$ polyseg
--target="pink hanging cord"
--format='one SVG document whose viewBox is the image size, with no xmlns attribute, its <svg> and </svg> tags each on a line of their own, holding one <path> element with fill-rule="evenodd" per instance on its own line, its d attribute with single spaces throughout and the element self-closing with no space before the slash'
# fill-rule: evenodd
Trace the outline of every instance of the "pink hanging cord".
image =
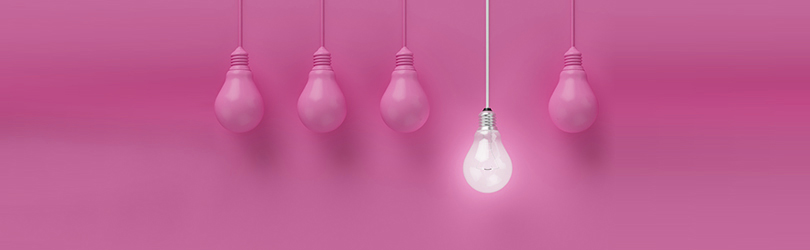
<svg viewBox="0 0 810 250">
<path fill-rule="evenodd" d="M 243 0 L 238 0 L 238 46 L 242 48 L 243 42 L 243 5 Z"/>
<path fill-rule="evenodd" d="M 324 29 L 325 23 L 325 5 L 324 0 L 321 0 L 320 3 L 320 43 L 321 47 L 325 47 L 325 27 Z"/>
<path fill-rule="evenodd" d="M 406 0 L 402 0 L 402 46 L 405 47 L 406 47 L 407 41 L 406 37 L 407 33 L 406 12 Z"/>
<path fill-rule="evenodd" d="M 575 43 L 575 0 L 571 0 L 571 47 L 574 47 Z"/>
</svg>

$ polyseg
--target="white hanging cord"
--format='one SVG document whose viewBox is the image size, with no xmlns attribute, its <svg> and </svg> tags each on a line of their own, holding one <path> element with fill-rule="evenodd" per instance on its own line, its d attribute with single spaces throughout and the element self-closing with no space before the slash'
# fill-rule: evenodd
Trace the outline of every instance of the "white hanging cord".
<svg viewBox="0 0 810 250">
<path fill-rule="evenodd" d="M 486 108 L 490 108 L 490 26 L 490 9 L 489 11 L 490 5 L 490 1 L 486 0 L 486 46 L 485 44 L 486 50 L 486 70 L 485 68 L 486 74 Z"/>
</svg>

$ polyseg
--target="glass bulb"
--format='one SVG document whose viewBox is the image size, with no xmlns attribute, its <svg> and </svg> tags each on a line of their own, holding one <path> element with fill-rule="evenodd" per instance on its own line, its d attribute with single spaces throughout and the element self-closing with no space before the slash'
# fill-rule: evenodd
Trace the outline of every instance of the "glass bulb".
<svg viewBox="0 0 810 250">
<path fill-rule="evenodd" d="M 485 109 L 480 115 L 481 125 L 475 134 L 473 143 L 465 159 L 463 168 L 465 179 L 471 187 L 480 192 L 487 193 L 491 193 L 502 189 L 508 182 L 511 177 L 512 171 L 512 163 L 510 158 L 501 141 L 501 136 L 494 123 L 494 113 L 490 110 Z"/>
</svg>

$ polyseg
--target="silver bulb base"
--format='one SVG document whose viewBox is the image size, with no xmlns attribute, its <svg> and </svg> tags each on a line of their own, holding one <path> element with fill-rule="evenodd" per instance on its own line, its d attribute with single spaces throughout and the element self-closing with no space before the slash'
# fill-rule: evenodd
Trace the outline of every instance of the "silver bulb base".
<svg viewBox="0 0 810 250">
<path fill-rule="evenodd" d="M 495 124 L 495 113 L 490 110 L 483 110 L 479 115 L 479 126 L 478 130 L 492 130 L 496 132 L 497 128 Z"/>
</svg>

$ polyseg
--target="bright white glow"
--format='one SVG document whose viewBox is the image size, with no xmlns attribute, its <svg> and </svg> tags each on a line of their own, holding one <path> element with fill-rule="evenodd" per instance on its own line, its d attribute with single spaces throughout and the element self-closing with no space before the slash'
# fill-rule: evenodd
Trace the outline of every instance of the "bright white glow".
<svg viewBox="0 0 810 250">
<path fill-rule="evenodd" d="M 497 130 L 478 130 L 475 134 L 474 142 L 470 149 L 465 159 L 463 167 L 465 178 L 469 185 L 479 192 L 490 193 L 500 190 L 506 185 L 510 178 L 512 173 L 512 162 L 501 141 L 500 134 Z"/>
</svg>

